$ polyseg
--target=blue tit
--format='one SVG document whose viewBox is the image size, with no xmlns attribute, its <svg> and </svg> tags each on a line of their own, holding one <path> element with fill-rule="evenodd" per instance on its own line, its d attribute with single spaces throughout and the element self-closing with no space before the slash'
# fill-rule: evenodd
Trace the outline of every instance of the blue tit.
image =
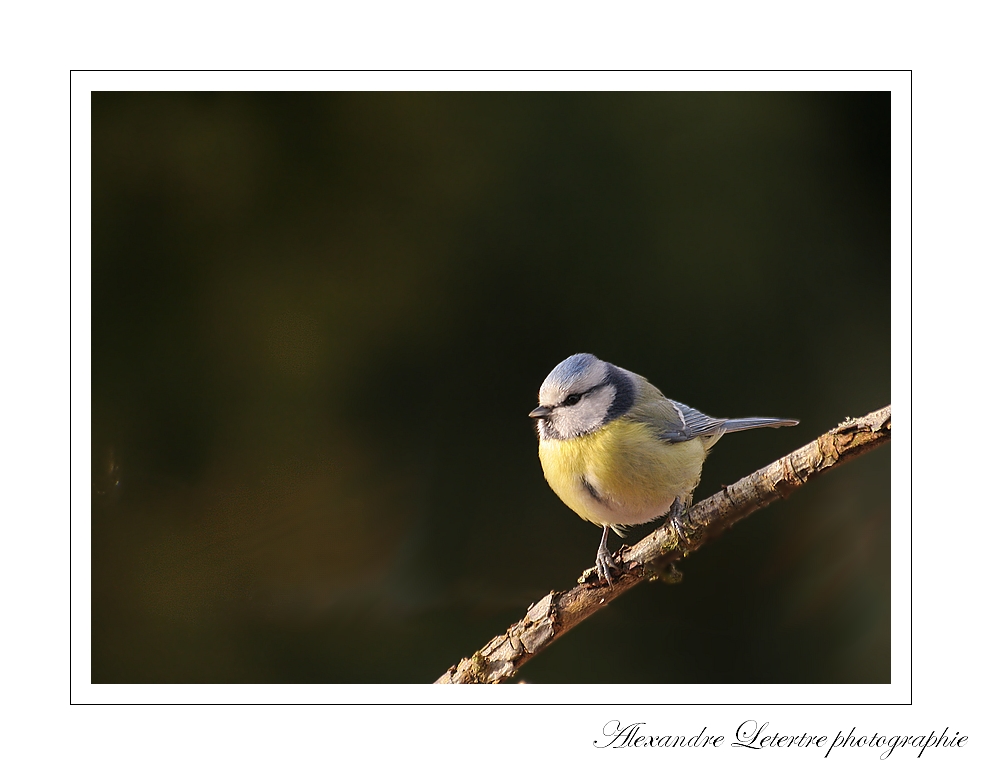
<svg viewBox="0 0 982 775">
<path fill-rule="evenodd" d="M 536 420 L 539 454 L 546 481 L 564 503 L 585 520 L 604 528 L 596 559 L 597 576 L 610 584 L 615 564 L 606 543 L 611 529 L 623 536 L 623 527 L 646 523 L 668 514 L 671 519 L 678 519 L 689 505 L 709 449 L 726 433 L 760 427 L 794 426 L 798 420 L 771 418 L 717 419 L 670 399 L 641 376 L 587 354 L 572 354 L 553 369 L 539 388 L 539 405 L 528 415 Z"/>
</svg>

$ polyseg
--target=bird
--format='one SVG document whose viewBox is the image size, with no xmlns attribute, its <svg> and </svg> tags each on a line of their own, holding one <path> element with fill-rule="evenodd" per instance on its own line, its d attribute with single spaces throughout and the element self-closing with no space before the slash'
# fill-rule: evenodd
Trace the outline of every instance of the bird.
<svg viewBox="0 0 982 775">
<path fill-rule="evenodd" d="M 560 362 L 547 376 L 538 391 L 538 405 L 528 415 L 535 420 L 539 456 L 546 481 L 559 498 L 581 518 L 604 529 L 595 561 L 598 579 L 610 586 L 618 569 L 606 544 L 611 529 L 623 538 L 625 528 L 650 522 L 666 515 L 676 524 L 689 506 L 710 448 L 726 433 L 761 427 L 797 426 L 799 420 L 763 417 L 717 419 L 669 398 L 642 376 L 586 353 L 577 353 Z"/>
</svg>

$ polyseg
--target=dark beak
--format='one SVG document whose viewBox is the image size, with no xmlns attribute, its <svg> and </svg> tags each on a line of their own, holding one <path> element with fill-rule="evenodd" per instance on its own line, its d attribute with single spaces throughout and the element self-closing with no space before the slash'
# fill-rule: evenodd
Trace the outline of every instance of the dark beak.
<svg viewBox="0 0 982 775">
<path fill-rule="evenodd" d="M 529 417 L 536 419 L 544 419 L 550 417 L 552 413 L 552 407 L 538 406 L 529 413 Z"/>
</svg>

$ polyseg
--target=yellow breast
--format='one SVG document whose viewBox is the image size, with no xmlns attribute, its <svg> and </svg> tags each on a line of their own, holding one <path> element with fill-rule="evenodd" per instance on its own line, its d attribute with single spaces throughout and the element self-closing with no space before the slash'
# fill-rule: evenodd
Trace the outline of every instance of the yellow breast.
<svg viewBox="0 0 982 775">
<path fill-rule="evenodd" d="M 685 498 L 697 486 L 707 451 L 701 439 L 672 444 L 657 438 L 648 425 L 620 418 L 592 433 L 568 440 L 540 440 L 539 454 L 546 480 L 562 501 L 583 519 L 599 525 L 632 525 L 650 521 L 665 514 L 676 497 Z"/>
</svg>

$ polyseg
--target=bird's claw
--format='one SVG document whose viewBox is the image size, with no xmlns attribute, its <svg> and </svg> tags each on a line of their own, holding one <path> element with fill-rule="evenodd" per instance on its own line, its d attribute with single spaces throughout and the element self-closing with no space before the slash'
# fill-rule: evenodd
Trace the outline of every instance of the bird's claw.
<svg viewBox="0 0 982 775">
<path fill-rule="evenodd" d="M 601 582 L 605 581 L 609 588 L 613 586 L 612 577 L 618 575 L 619 569 L 610 552 L 604 544 L 598 551 L 596 558 L 596 570 L 598 578 Z"/>
<path fill-rule="evenodd" d="M 687 505 L 683 503 L 681 499 L 676 497 L 667 515 L 667 521 L 672 527 L 676 535 L 678 543 L 685 553 L 691 545 L 682 528 L 681 519 L 687 512 Z"/>
</svg>

